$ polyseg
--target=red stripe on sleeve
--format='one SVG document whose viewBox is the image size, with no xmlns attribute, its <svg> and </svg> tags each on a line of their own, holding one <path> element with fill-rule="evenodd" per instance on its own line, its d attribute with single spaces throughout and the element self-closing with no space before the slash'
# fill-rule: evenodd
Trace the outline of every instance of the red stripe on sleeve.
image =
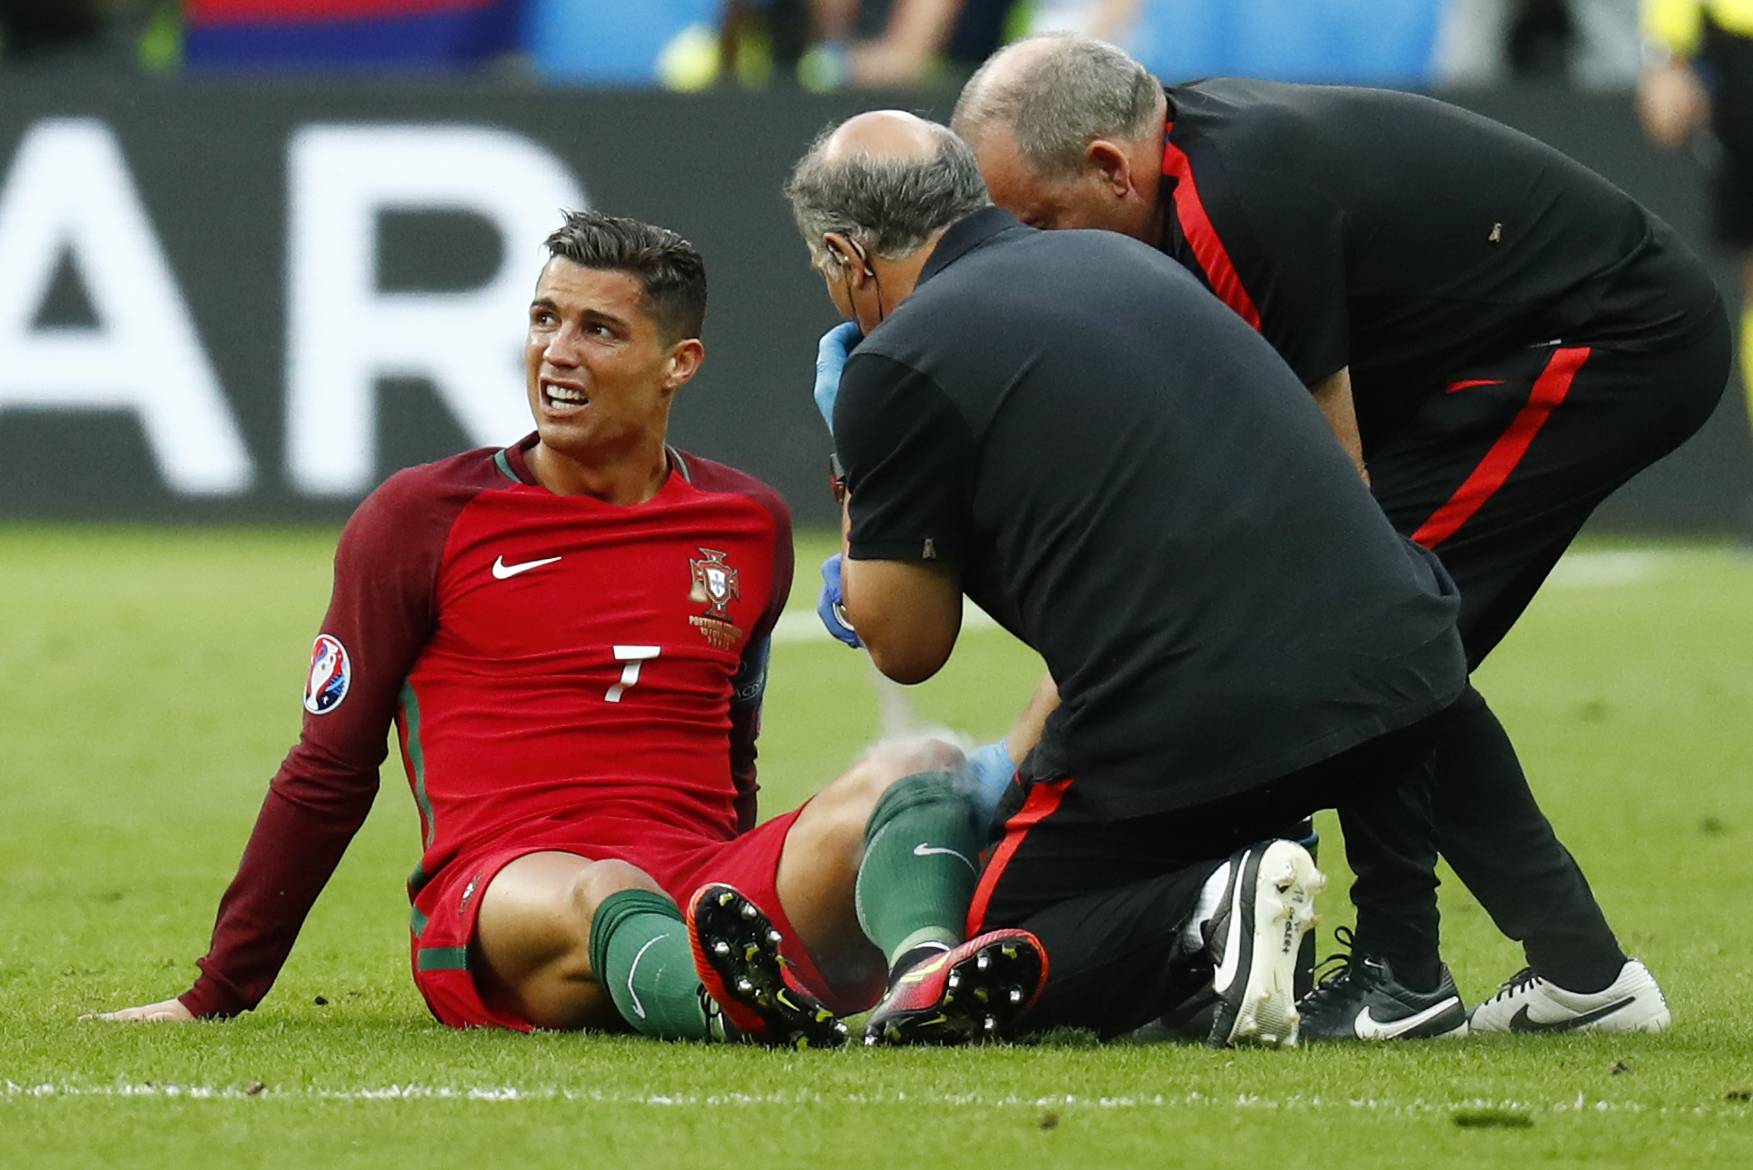
<svg viewBox="0 0 1753 1170">
<path fill-rule="evenodd" d="M 1005 836 L 982 872 L 969 908 L 966 929 L 970 937 L 983 931 L 983 922 L 997 883 L 1030 829 L 1057 811 L 1073 781 L 1067 778 L 1033 785 L 1022 808 L 1007 821 Z"/>
<path fill-rule="evenodd" d="M 1172 196 L 1178 220 L 1210 287 L 1227 305 L 1257 331 L 1262 329 L 1261 317 L 1250 295 L 1244 286 L 1223 242 L 1212 223 L 1199 193 L 1187 155 L 1170 141 L 1171 124 L 1164 130 L 1163 176 L 1175 180 Z"/>
<path fill-rule="evenodd" d="M 1563 402 L 1576 374 L 1592 353 L 1589 347 L 1558 347 L 1532 387 L 1528 400 L 1456 492 L 1411 535 L 1413 540 L 1431 550 L 1452 536 L 1496 493 L 1523 459 L 1534 438 L 1555 409 Z"/>
</svg>

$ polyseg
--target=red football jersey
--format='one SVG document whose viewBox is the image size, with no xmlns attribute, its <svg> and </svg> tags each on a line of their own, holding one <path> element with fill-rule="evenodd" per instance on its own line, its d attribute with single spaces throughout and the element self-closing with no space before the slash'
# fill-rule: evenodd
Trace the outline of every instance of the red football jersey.
<svg viewBox="0 0 1753 1170">
<path fill-rule="evenodd" d="M 421 821 L 424 851 L 411 885 L 417 888 L 463 851 L 517 842 L 520 833 L 598 817 L 654 823 L 725 840 L 754 823 L 754 748 L 770 631 L 784 606 L 793 572 L 790 521 L 784 503 L 770 487 L 727 467 L 672 450 L 670 475 L 653 499 L 632 507 L 553 493 L 537 484 L 523 459 L 534 435 L 513 448 L 476 451 L 393 475 L 359 507 L 340 538 L 331 604 L 312 653 L 303 734 L 272 782 L 237 876 L 221 902 L 212 948 L 184 1002 L 196 1015 L 227 1015 L 253 1007 L 271 986 L 311 905 L 370 808 L 393 719 Z"/>
</svg>

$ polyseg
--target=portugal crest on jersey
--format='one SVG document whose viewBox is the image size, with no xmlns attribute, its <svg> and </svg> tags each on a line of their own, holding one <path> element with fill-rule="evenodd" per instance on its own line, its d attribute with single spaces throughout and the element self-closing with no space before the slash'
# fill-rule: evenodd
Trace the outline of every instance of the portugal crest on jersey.
<svg viewBox="0 0 1753 1170">
<path fill-rule="evenodd" d="M 347 651 L 339 640 L 328 634 L 319 634 L 313 645 L 303 702 L 305 709 L 313 715 L 328 714 L 342 702 L 348 691 L 351 679 L 351 666 Z"/>
<path fill-rule="evenodd" d="M 691 585 L 690 600 L 708 605 L 705 614 L 690 617 L 690 621 L 712 645 L 720 649 L 729 649 L 743 637 L 743 631 L 731 622 L 728 604 L 739 597 L 738 570 L 726 563 L 727 552 L 701 547 L 702 559 L 690 559 Z"/>
<path fill-rule="evenodd" d="M 708 603 L 707 616 L 722 619 L 728 618 L 728 603 L 740 596 L 737 570 L 726 563 L 726 552 L 702 547 L 699 551 L 704 559 L 698 560 L 690 559 L 693 587 L 690 594 L 692 601 Z"/>
</svg>

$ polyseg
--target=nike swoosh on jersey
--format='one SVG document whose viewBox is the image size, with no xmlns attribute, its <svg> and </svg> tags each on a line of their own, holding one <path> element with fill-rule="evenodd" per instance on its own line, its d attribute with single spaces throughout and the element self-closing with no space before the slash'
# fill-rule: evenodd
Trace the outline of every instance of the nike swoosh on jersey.
<svg viewBox="0 0 1753 1170">
<path fill-rule="evenodd" d="M 641 1019 L 646 1018 L 646 1012 L 639 998 L 633 982 L 636 969 L 644 955 L 653 945 L 670 937 L 668 933 L 654 937 L 644 944 L 636 954 L 628 969 L 627 985 L 632 1001 L 632 1005 L 635 1011 Z"/>
<path fill-rule="evenodd" d="M 556 562 L 563 557 L 557 556 L 513 564 L 506 564 L 501 555 L 495 561 L 491 568 L 492 575 L 495 579 L 504 580 L 535 568 Z"/>
<path fill-rule="evenodd" d="M 921 843 L 915 846 L 912 852 L 916 856 L 925 856 L 941 854 L 952 856 L 961 861 L 969 867 L 971 871 L 978 873 L 978 868 L 972 860 L 958 851 L 943 847 L 936 847 Z"/>
<path fill-rule="evenodd" d="M 1450 1010 L 1458 1001 L 1451 997 L 1431 1007 L 1406 1018 L 1384 1022 L 1375 1020 L 1368 1007 L 1354 1020 L 1354 1031 L 1358 1037 L 1365 1040 L 1390 1039 L 1405 1035 Z"/>
<path fill-rule="evenodd" d="M 1604 1018 L 1633 1003 L 1636 996 L 1631 996 L 1574 1017 L 1548 1022 L 1537 1021 L 1530 1018 L 1529 1005 L 1523 1004 L 1509 1020 L 1509 1031 L 1527 1033 L 1570 1030 L 1582 1027 Z"/>
<path fill-rule="evenodd" d="M 1213 988 L 1220 995 L 1228 992 L 1239 970 L 1240 948 L 1240 935 L 1242 928 L 1242 916 L 1240 912 L 1240 903 L 1244 890 L 1246 869 L 1251 857 L 1251 852 L 1241 858 L 1235 865 L 1229 923 L 1223 958 L 1214 974 Z"/>
</svg>

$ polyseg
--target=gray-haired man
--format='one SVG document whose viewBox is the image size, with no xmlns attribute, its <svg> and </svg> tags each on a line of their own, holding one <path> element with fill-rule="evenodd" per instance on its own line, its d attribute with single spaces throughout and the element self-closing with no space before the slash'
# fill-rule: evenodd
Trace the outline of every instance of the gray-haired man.
<svg viewBox="0 0 1753 1170">
<path fill-rule="evenodd" d="M 1322 881 L 1306 851 L 1272 832 L 1320 807 L 1339 807 L 1359 883 L 1360 931 L 1377 953 L 1436 989 L 1375 1014 L 1376 1035 L 1437 1035 L 1465 1029 L 1465 1011 L 1439 958 L 1425 769 L 1429 745 L 1465 682 L 1452 587 L 1433 557 L 1393 534 L 1339 448 L 1322 440 L 1322 418 L 1269 347 L 1164 256 L 1110 233 L 1037 233 L 989 205 L 971 151 L 944 128 L 895 112 L 853 117 L 812 146 L 786 187 L 797 220 L 836 307 L 866 334 L 846 364 L 830 417 L 846 476 L 843 607 L 884 674 L 909 684 L 931 677 L 952 653 L 965 593 L 1044 657 L 1058 702 L 1024 760 L 1001 841 L 985 863 L 968 926 L 1028 930 L 1047 956 L 1047 984 L 1032 1011 L 1000 1013 L 1000 1031 L 1071 1025 L 1117 1035 L 1149 1021 L 1206 983 L 1218 994 L 1209 1042 L 1294 1043 L 1293 962 Z M 963 993 L 969 973 L 939 963 L 906 975 L 879 1013 L 878 1040 L 910 1040 L 915 1023 L 986 1010 Z"/>
</svg>

